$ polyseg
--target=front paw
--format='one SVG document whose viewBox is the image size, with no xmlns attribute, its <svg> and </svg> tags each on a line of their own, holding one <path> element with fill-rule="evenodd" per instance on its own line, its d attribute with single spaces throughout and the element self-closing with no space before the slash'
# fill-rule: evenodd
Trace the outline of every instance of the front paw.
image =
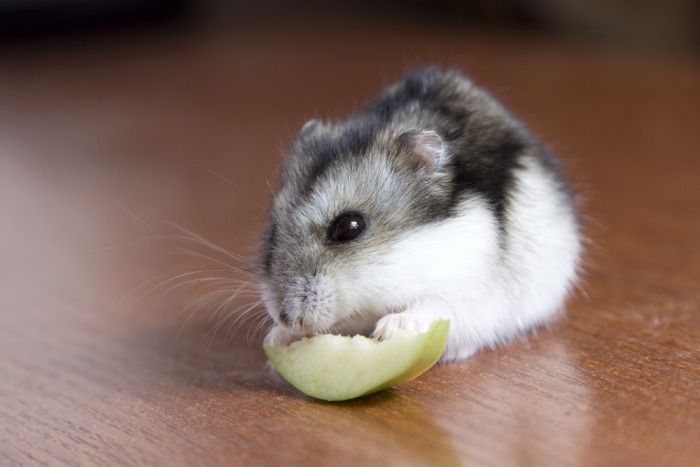
<svg viewBox="0 0 700 467">
<path fill-rule="evenodd" d="M 280 325 L 274 325 L 268 332 L 264 340 L 264 345 L 277 347 L 282 346 L 286 346 L 304 337 L 302 334 L 297 334 L 286 328 Z"/>
<path fill-rule="evenodd" d="M 395 337 L 399 330 L 403 330 L 418 333 L 423 333 L 428 331 L 433 321 L 431 317 L 424 317 L 404 312 L 402 313 L 394 313 L 381 318 L 376 325 L 372 337 L 382 340 L 387 340 Z"/>
</svg>

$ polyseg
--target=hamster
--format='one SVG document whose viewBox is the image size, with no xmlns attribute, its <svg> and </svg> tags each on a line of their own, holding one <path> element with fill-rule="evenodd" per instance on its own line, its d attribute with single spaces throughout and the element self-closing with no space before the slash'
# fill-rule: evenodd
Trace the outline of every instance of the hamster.
<svg viewBox="0 0 700 467">
<path fill-rule="evenodd" d="M 458 72 L 429 69 L 410 73 L 404 80 L 392 85 L 360 112 L 340 122 L 309 121 L 301 130 L 285 163 L 280 187 L 272 199 L 269 225 L 258 257 L 261 297 L 274 323 L 264 341 L 277 346 L 317 333 L 360 334 L 388 340 L 400 329 L 424 332 L 435 320 L 448 319 L 452 325 L 442 363 L 467 358 L 479 350 L 512 340 L 550 319 L 561 309 L 577 277 L 581 246 L 576 204 L 556 159 L 492 97 Z"/>
</svg>

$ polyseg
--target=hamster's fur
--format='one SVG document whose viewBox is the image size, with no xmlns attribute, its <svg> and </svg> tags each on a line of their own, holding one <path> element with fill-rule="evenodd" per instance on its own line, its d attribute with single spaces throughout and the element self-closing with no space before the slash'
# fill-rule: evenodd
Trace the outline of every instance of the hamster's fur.
<svg viewBox="0 0 700 467">
<path fill-rule="evenodd" d="M 359 113 L 341 122 L 325 123 L 314 120 L 304 125 L 285 164 L 280 188 L 272 202 L 269 226 L 261 248 L 259 270 L 263 301 L 275 323 L 265 339 L 268 344 L 283 344 L 313 333 L 363 334 L 388 339 L 401 328 L 425 331 L 434 320 L 450 319 L 450 337 L 442 362 L 467 358 L 482 348 L 511 340 L 551 318 L 561 308 L 577 276 L 581 245 L 574 200 L 555 159 L 500 104 L 458 72 L 429 69 L 413 73 L 388 89 Z"/>
</svg>

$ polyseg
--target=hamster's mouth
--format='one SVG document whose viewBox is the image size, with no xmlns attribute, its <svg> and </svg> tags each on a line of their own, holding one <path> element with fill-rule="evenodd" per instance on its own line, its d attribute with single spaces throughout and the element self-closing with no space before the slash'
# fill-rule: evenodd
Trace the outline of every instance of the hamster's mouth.
<svg viewBox="0 0 700 467">
<path fill-rule="evenodd" d="M 367 311 L 354 313 L 349 316 L 336 321 L 333 325 L 325 329 L 325 333 L 330 333 L 348 336 L 361 335 L 367 337 L 371 337 L 375 329 L 377 323 L 381 318 L 390 314 L 397 313 L 404 310 L 406 307 L 392 307 L 392 308 L 371 312 Z"/>
<path fill-rule="evenodd" d="M 333 315 L 323 315 L 312 317 L 298 317 L 291 326 L 287 323 L 283 324 L 286 329 L 293 334 L 297 335 L 298 339 L 320 334 L 333 334 L 347 336 L 361 335 L 367 337 L 371 337 L 379 320 L 385 316 L 405 310 L 405 307 L 392 307 L 381 310 L 366 310 L 356 311 L 346 316 L 336 320 L 328 319 Z"/>
<path fill-rule="evenodd" d="M 298 335 L 298 340 L 315 335 L 328 334 L 347 336 L 361 335 L 366 337 L 370 337 L 374 329 L 376 321 L 368 325 L 359 324 L 351 320 L 342 320 L 330 326 L 321 326 L 317 327 L 308 325 L 300 325 L 298 324 L 293 327 L 287 327 L 288 330 L 294 334 Z"/>
</svg>

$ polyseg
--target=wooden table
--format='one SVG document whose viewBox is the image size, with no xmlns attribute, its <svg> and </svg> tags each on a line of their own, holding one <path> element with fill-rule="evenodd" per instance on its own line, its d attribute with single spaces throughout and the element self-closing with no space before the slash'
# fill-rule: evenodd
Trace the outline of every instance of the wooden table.
<svg viewBox="0 0 700 467">
<path fill-rule="evenodd" d="M 405 24 L 329 22 L 321 28 L 303 22 L 247 25 L 79 41 L 62 47 L 26 46 L 3 51 L 0 74 L 0 465 L 458 465 L 700 465 L 700 68 L 697 62 L 636 57 L 524 36 Z M 357 109 L 384 85 L 411 68 L 431 64 L 462 68 L 512 108 L 562 159 L 584 202 L 589 240 L 585 277 L 565 316 L 528 339 L 477 355 L 468 361 L 442 366 L 398 389 L 351 402 L 331 404 L 309 400 L 267 371 L 261 347 L 261 308 L 240 312 L 257 299 L 251 295 L 220 307 L 235 278 L 224 270 L 232 259 L 203 240 L 252 258 L 282 153 L 304 120 L 316 116 L 335 119 Z"/>
</svg>

